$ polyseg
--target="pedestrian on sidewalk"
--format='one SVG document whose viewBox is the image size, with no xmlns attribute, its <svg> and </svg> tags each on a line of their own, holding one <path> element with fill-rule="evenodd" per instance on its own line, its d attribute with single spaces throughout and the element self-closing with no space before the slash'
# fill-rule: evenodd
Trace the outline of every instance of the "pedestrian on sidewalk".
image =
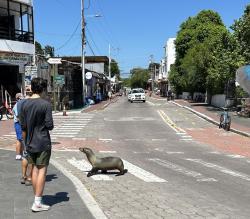
<svg viewBox="0 0 250 219">
<path fill-rule="evenodd" d="M 23 151 L 22 144 L 22 132 L 21 127 L 19 121 L 17 107 L 17 105 L 22 98 L 22 94 L 21 93 L 17 93 L 15 97 L 16 97 L 16 103 L 13 108 L 14 118 L 14 127 L 16 134 L 17 141 L 16 142 L 16 155 L 15 159 L 18 160 L 22 160 L 22 149 Z"/>
<path fill-rule="evenodd" d="M 47 82 L 41 78 L 32 78 L 31 84 L 32 96 L 24 102 L 22 103 L 20 115 L 20 121 L 23 133 L 23 136 L 27 151 L 28 155 L 28 162 L 33 165 L 32 178 L 32 183 L 34 195 L 34 202 L 31 208 L 33 212 L 45 211 L 49 210 L 50 206 L 43 203 L 42 198 L 43 192 L 45 185 L 47 169 L 49 162 L 51 154 L 51 140 L 50 135 L 48 131 L 53 129 L 52 107 L 49 102 L 41 98 L 42 93 L 46 90 L 47 86 Z"/>
<path fill-rule="evenodd" d="M 32 170 L 33 166 L 28 164 L 28 156 L 25 144 L 22 138 L 22 162 L 21 167 L 22 175 L 20 183 L 25 185 L 28 186 L 32 185 Z M 23 99 L 22 99 L 19 101 L 18 102 L 16 109 L 17 110 L 13 111 L 19 115 L 21 110 L 22 103 L 31 97 L 31 92 L 26 92 L 26 97 Z M 20 128 L 21 130 L 21 127 Z"/>
<path fill-rule="evenodd" d="M 108 92 L 109 101 L 111 101 L 112 97 L 112 91 L 110 89 Z"/>
</svg>

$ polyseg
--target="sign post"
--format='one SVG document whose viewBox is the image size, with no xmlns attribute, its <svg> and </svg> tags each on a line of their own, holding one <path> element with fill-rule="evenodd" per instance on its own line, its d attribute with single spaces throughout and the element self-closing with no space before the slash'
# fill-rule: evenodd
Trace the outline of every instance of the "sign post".
<svg viewBox="0 0 250 219">
<path fill-rule="evenodd" d="M 53 99 L 54 111 L 56 111 L 56 87 L 55 89 L 56 85 L 55 81 L 56 75 L 56 67 L 58 64 L 62 64 L 62 59 L 60 58 L 49 58 L 47 62 L 52 65 L 53 65 L 53 92 L 54 90 L 53 95 Z"/>
</svg>

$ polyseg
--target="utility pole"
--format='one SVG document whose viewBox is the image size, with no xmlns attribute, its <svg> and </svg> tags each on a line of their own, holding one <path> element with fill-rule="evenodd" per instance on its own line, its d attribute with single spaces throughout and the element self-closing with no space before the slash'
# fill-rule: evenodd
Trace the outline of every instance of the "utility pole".
<svg viewBox="0 0 250 219">
<path fill-rule="evenodd" d="M 109 80 L 111 80 L 111 47 L 109 43 Z"/>
<path fill-rule="evenodd" d="M 84 0 L 81 0 L 81 23 L 82 29 L 81 27 L 82 44 L 81 55 L 82 73 L 82 77 L 83 93 L 83 103 L 85 104 L 86 89 L 85 76 L 85 27 L 84 10 Z"/>
<path fill-rule="evenodd" d="M 151 79 L 151 90 L 153 93 L 154 85 L 154 80 L 153 73 L 154 75 L 153 62 L 153 55 L 150 55 L 150 65 Z"/>
</svg>

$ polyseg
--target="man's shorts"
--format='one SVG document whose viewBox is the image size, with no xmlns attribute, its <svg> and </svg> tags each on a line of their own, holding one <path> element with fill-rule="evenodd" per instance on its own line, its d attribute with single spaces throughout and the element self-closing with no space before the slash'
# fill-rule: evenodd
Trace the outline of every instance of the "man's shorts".
<svg viewBox="0 0 250 219">
<path fill-rule="evenodd" d="M 50 150 L 40 152 L 32 153 L 28 152 L 28 154 L 27 159 L 29 164 L 34 164 L 36 166 L 47 166 L 49 165 L 49 161 L 51 156 L 51 149 L 48 149 Z"/>
<path fill-rule="evenodd" d="M 15 128 L 16 136 L 18 141 L 22 141 L 22 131 L 21 126 L 19 122 L 15 122 L 14 126 Z"/>
</svg>

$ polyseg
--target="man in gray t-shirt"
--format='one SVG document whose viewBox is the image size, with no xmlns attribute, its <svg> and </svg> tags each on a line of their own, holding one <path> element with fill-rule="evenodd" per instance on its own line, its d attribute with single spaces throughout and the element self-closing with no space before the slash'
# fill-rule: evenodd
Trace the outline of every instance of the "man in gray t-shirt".
<svg viewBox="0 0 250 219">
<path fill-rule="evenodd" d="M 42 197 L 45 184 L 47 168 L 48 167 L 51 154 L 51 140 L 49 130 L 52 130 L 54 126 L 53 127 L 52 109 L 51 104 L 47 101 L 41 98 L 41 95 L 47 87 L 46 81 L 41 78 L 33 78 L 31 82 L 31 88 L 33 95 L 28 99 L 22 103 L 20 111 L 20 120 L 21 126 L 23 133 L 23 137 L 28 155 L 28 162 L 33 165 L 32 178 L 32 182 L 35 199 L 31 209 L 34 212 L 44 211 L 49 210 L 50 206 L 46 205 L 42 202 Z"/>
</svg>

